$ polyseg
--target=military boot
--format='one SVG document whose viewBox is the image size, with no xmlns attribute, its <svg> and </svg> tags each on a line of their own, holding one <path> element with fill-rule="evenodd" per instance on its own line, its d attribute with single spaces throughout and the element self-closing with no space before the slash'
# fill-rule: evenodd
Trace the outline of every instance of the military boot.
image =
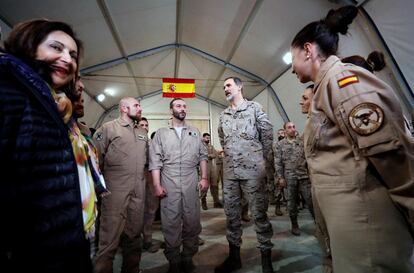
<svg viewBox="0 0 414 273">
<path fill-rule="evenodd" d="M 271 250 L 269 249 L 267 250 L 262 250 L 261 252 L 261 256 L 262 272 L 265 273 L 271 273 L 275 272 L 273 270 L 271 256 Z"/>
<path fill-rule="evenodd" d="M 282 216 L 283 214 L 280 208 L 280 202 L 277 202 L 275 206 L 275 215 L 278 216 Z"/>
<path fill-rule="evenodd" d="M 290 217 L 291 221 L 291 233 L 296 236 L 300 236 L 300 230 L 298 224 L 297 218 L 296 216 L 292 216 Z"/>
<path fill-rule="evenodd" d="M 181 263 L 181 268 L 184 273 L 193 273 L 195 270 L 195 266 L 193 262 L 192 257 L 183 257 Z"/>
<path fill-rule="evenodd" d="M 181 273 L 180 264 L 179 262 L 175 261 L 170 261 L 169 264 L 169 269 L 167 273 Z"/>
<path fill-rule="evenodd" d="M 218 186 L 211 186 L 211 193 L 213 198 L 214 204 L 214 208 L 223 208 L 223 204 L 222 203 L 219 199 L 219 195 Z"/>
<path fill-rule="evenodd" d="M 241 268 L 242 266 L 240 256 L 240 247 L 233 245 L 229 243 L 229 255 L 224 262 L 217 267 L 215 269 L 215 273 L 229 273 L 237 270 Z"/>
<path fill-rule="evenodd" d="M 206 197 L 204 197 L 201 199 L 202 203 L 201 201 L 202 205 L 202 209 L 204 210 L 208 210 L 207 204 Z"/>
<path fill-rule="evenodd" d="M 242 210 L 242 214 L 241 219 L 246 222 L 248 222 L 252 219 L 250 219 L 248 207 L 244 208 L 243 206 Z"/>
</svg>

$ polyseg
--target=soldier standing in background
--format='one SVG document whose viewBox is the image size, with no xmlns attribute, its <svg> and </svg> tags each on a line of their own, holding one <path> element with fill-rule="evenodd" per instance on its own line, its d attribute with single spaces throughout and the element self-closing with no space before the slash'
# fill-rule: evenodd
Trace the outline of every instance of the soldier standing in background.
<svg viewBox="0 0 414 273">
<path fill-rule="evenodd" d="M 145 169 L 146 188 L 145 201 L 144 216 L 143 239 L 143 249 L 151 253 L 154 253 L 158 251 L 160 247 L 160 243 L 154 243 L 152 239 L 153 228 L 153 224 L 155 217 L 156 212 L 159 207 L 159 197 L 155 196 L 155 192 L 152 180 L 151 174 L 148 169 L 148 164 L 146 164 Z M 139 122 L 139 126 L 149 132 L 149 123 L 146 117 L 142 117 Z"/>
<path fill-rule="evenodd" d="M 311 193 L 311 186 L 308 173 L 306 161 L 304 153 L 303 141 L 299 138 L 296 135 L 295 125 L 291 122 L 284 123 L 285 134 L 286 138 L 276 143 L 274 147 L 274 160 L 277 179 L 280 187 L 287 187 L 287 192 L 288 196 L 287 201 L 287 206 L 291 221 L 292 226 L 291 231 L 294 236 L 299 236 L 300 232 L 297 220 L 298 210 L 298 201 L 299 193 L 301 193 L 313 217 L 313 209 Z"/>
<path fill-rule="evenodd" d="M 223 185 L 223 164 L 224 152 L 223 150 L 219 150 L 218 153 L 216 160 L 216 177 L 217 185 L 220 185 L 221 183 L 221 189 L 222 189 L 221 193 L 223 202 L 224 202 Z"/>
<path fill-rule="evenodd" d="M 208 153 L 208 179 L 210 187 L 210 192 L 213 198 L 214 208 L 221 208 L 224 206 L 219 199 L 219 193 L 217 180 L 216 178 L 217 174 L 215 162 L 214 162 L 218 155 L 218 154 L 213 145 L 210 144 L 210 138 L 211 138 L 209 133 L 204 133 L 202 140 L 207 149 Z M 202 210 L 208 210 L 206 196 L 207 198 L 207 192 L 202 192 L 200 196 L 201 200 Z"/>
<path fill-rule="evenodd" d="M 224 206 L 227 222 L 227 239 L 229 243 L 229 255 L 223 263 L 215 268 L 215 272 L 229 273 L 241 268 L 240 250 L 242 230 L 241 223 L 241 207 L 242 191 L 249 203 L 251 212 L 254 219 L 262 262 L 262 269 L 264 273 L 273 273 L 271 257 L 271 250 L 273 246 L 271 240 L 273 233 L 272 227 L 267 217 L 266 211 L 268 206 L 266 193 L 265 170 L 267 158 L 272 148 L 273 128 L 261 105 L 255 102 L 245 100 L 242 93 L 243 85 L 241 80 L 236 77 L 229 77 L 224 82 L 224 90 L 227 100 L 232 104 L 221 113 L 218 129 L 219 138 L 225 154 L 224 162 Z"/>
</svg>

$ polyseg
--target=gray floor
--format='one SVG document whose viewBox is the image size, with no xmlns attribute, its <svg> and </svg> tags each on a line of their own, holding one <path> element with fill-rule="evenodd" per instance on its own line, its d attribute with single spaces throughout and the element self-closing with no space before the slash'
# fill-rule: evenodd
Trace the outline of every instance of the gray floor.
<svg viewBox="0 0 414 273">
<path fill-rule="evenodd" d="M 314 224 L 312 218 L 307 210 L 300 210 L 299 222 L 302 233 L 300 237 L 294 236 L 290 233 L 290 221 L 288 215 L 280 216 L 274 216 L 274 206 L 269 208 L 268 215 L 273 227 L 274 235 L 272 239 L 274 245 L 272 256 L 273 265 L 275 272 L 282 273 L 292 273 L 296 272 L 311 273 L 321 272 L 321 251 L 316 239 L 313 235 L 314 231 Z M 196 272 L 201 273 L 214 272 L 214 267 L 221 263 L 227 255 L 228 251 L 228 244 L 225 235 L 225 217 L 223 209 L 213 209 L 210 201 L 209 204 L 210 210 L 201 212 L 203 229 L 201 236 L 205 241 L 204 245 L 200 246 L 199 253 L 194 257 L 194 261 L 197 267 Z M 260 257 L 260 252 L 256 247 L 257 243 L 254 228 L 252 221 L 248 223 L 243 222 L 243 244 L 241 250 L 241 255 L 243 267 L 237 272 L 244 272 L 248 273 L 257 272 L 261 272 Z M 154 253 L 144 252 L 142 257 L 141 266 L 145 273 L 162 273 L 168 271 L 168 263 L 163 254 L 162 248 L 158 252 Z M 159 222 L 154 225 L 154 239 L 158 240 L 162 240 L 162 236 Z M 120 272 L 120 255 L 117 255 L 114 272 Z"/>
</svg>

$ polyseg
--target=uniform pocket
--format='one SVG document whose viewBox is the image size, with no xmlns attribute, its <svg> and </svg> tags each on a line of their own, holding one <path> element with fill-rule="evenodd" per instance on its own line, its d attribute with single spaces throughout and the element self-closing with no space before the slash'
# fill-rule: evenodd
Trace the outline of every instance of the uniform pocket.
<svg viewBox="0 0 414 273">
<path fill-rule="evenodd" d="M 309 121 L 309 125 L 307 127 L 307 131 L 308 136 L 306 138 L 305 151 L 308 156 L 314 156 L 318 153 L 317 152 L 324 140 L 324 136 L 326 132 L 326 127 L 329 121 L 327 117 L 323 114 L 322 113 L 318 113 L 312 115 Z"/>
<path fill-rule="evenodd" d="M 105 156 L 105 160 L 108 166 L 118 166 L 123 164 L 125 159 L 127 158 L 127 153 L 124 152 L 115 145 L 113 144 L 112 143 L 109 147 L 107 152 Z"/>
</svg>

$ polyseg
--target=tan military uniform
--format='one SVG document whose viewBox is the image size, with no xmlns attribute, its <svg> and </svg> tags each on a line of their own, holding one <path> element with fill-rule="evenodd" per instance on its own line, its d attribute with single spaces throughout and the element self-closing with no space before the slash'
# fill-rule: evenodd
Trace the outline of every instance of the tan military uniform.
<svg viewBox="0 0 414 273">
<path fill-rule="evenodd" d="M 181 138 L 177 135 L 176 130 L 171 126 L 167 128 L 162 128 L 157 131 L 153 140 L 151 141 L 150 150 L 149 170 L 160 170 L 161 174 L 161 186 L 165 188 L 167 192 L 167 196 L 161 199 L 161 212 L 162 228 L 166 245 L 164 253 L 166 257 L 169 261 L 179 261 L 181 256 L 184 258 L 192 257 L 198 250 L 198 236 L 201 232 L 199 200 L 198 195 L 198 168 L 200 161 L 208 161 L 206 146 L 202 144 L 201 137 L 198 129 L 191 126 L 184 126 L 181 133 Z M 180 250 L 181 244 L 183 248 L 181 255 Z"/>
<path fill-rule="evenodd" d="M 214 204 L 216 204 L 220 203 L 219 196 L 217 178 L 217 174 L 215 161 L 218 155 L 213 145 L 209 144 L 205 147 L 207 147 L 208 155 L 208 179 L 210 190 L 210 192 L 213 198 Z M 203 192 L 202 194 L 201 192 L 201 198 L 204 203 L 207 195 L 207 192 Z"/>
<path fill-rule="evenodd" d="M 103 173 L 108 189 L 111 194 L 102 198 L 99 238 L 99 247 L 97 255 L 95 259 L 95 272 L 112 272 L 114 258 L 119 245 L 122 246 L 123 259 L 122 272 L 138 272 L 141 253 L 141 240 L 140 236 L 143 226 L 143 209 L 145 202 L 145 185 L 144 167 L 147 161 L 147 156 L 148 139 L 146 130 L 122 120 L 120 118 L 106 123 L 96 131 L 93 138 L 98 149 L 100 156 L 103 160 Z"/>
<path fill-rule="evenodd" d="M 311 107 L 310 117 L 305 128 L 305 150 L 313 188 L 313 196 L 320 209 L 329 233 L 333 262 L 333 269 L 335 273 L 348 272 L 413 272 L 414 268 L 410 262 L 413 246 L 413 241 L 403 212 L 414 207 L 414 142 L 404 133 L 404 123 L 400 105 L 391 88 L 370 72 L 350 64 L 344 64 L 335 56 L 331 56 L 322 65 L 315 83 L 315 93 Z"/>
<path fill-rule="evenodd" d="M 266 184 L 265 180 L 266 176 L 265 171 L 266 161 L 271 153 L 273 137 L 273 131 L 272 126 L 267 116 L 264 112 L 261 105 L 255 102 L 245 101 L 234 110 L 230 107 L 226 108 L 220 115 L 218 131 L 221 144 L 225 152 L 225 156 L 223 161 L 224 187 L 224 208 L 227 220 L 227 240 L 232 244 L 236 246 L 241 246 L 241 198 L 242 192 L 247 199 L 256 225 L 256 229 L 260 250 L 266 250 L 272 248 L 271 238 L 273 234 L 273 230 L 266 213 L 268 204 L 267 200 Z"/>
</svg>

